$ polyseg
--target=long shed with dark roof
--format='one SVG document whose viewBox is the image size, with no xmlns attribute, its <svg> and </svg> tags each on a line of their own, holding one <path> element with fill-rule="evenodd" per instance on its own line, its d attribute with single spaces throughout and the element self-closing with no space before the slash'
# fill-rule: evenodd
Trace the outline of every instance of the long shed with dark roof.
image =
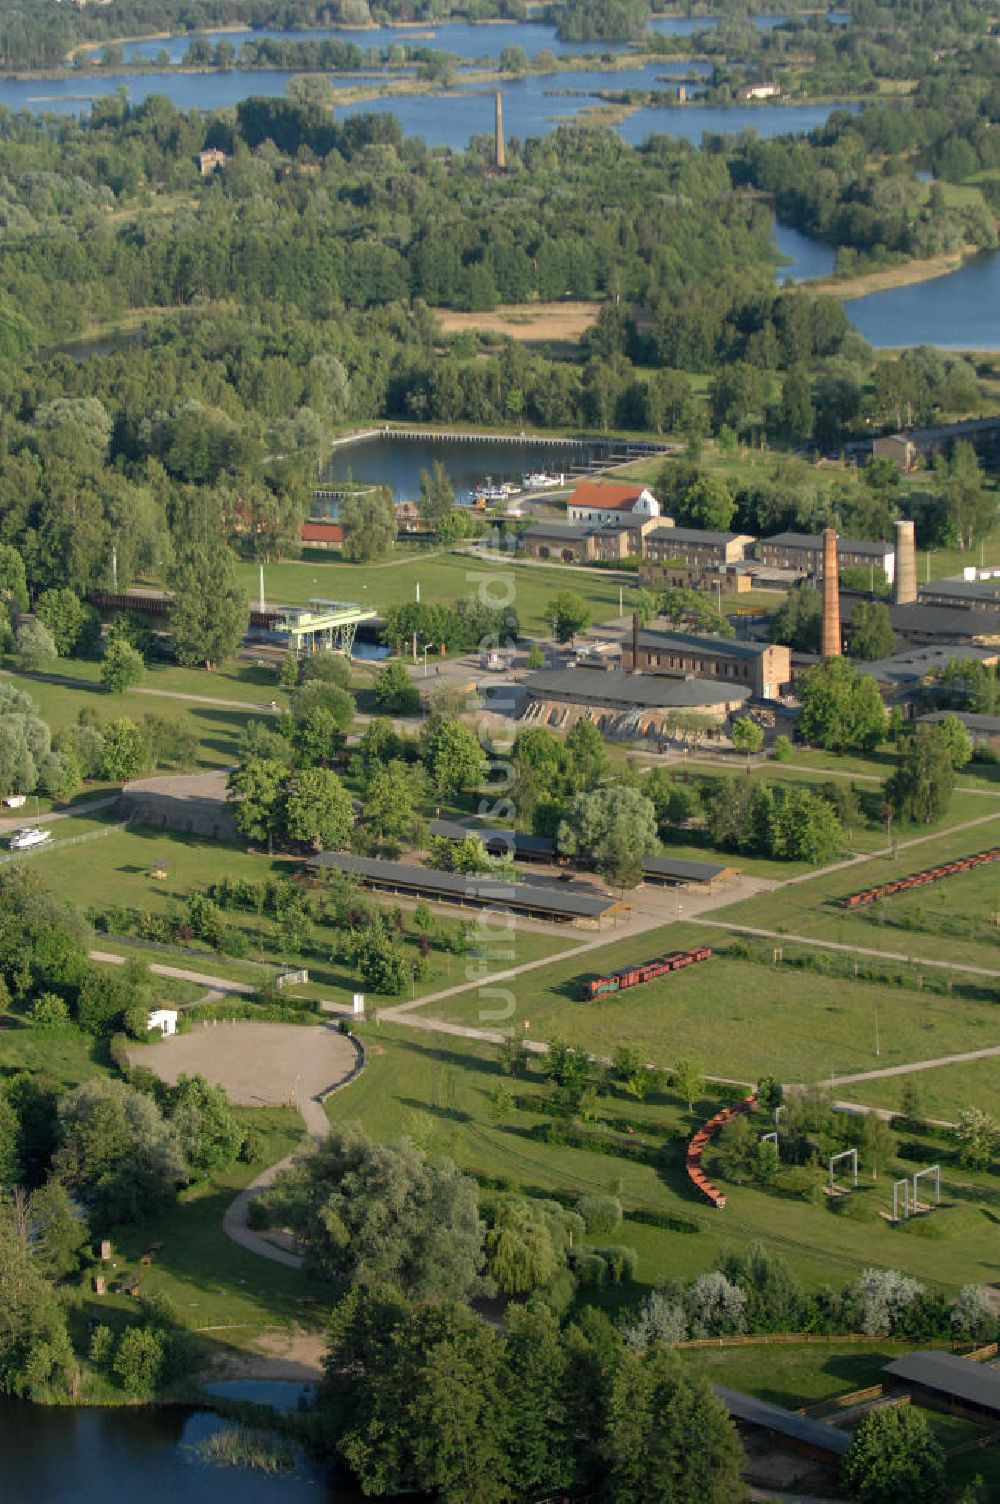
<svg viewBox="0 0 1000 1504">
<path fill-rule="evenodd" d="M 558 923 L 577 923 L 599 928 L 604 920 L 631 914 L 631 906 L 584 885 L 549 884 L 520 875 L 517 881 L 500 873 L 484 877 L 437 871 L 420 866 L 335 852 L 323 852 L 310 859 L 306 865 L 314 871 L 335 870 L 357 877 L 365 887 L 397 896 L 466 907 L 505 910 L 528 917 Z"/>
<path fill-rule="evenodd" d="M 995 1421 L 1000 1419 L 1000 1370 L 942 1350 L 906 1354 L 885 1365 L 884 1372 L 893 1380 L 917 1396 L 926 1397 L 951 1408 L 986 1416 Z"/>
</svg>

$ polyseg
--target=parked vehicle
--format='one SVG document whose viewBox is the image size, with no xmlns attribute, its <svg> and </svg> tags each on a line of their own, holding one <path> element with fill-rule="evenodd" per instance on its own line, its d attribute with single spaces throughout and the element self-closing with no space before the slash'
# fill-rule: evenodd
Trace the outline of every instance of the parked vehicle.
<svg viewBox="0 0 1000 1504">
<path fill-rule="evenodd" d="M 850 895 L 843 900 L 846 907 L 853 908 L 870 904 L 885 898 L 923 886 L 995 861 L 1000 860 L 1000 847 L 996 847 L 925 870 L 868 890 L 863 890 Z"/>
<path fill-rule="evenodd" d="M 11 836 L 9 844 L 12 850 L 21 850 L 34 848 L 48 841 L 51 837 L 51 832 L 48 828 L 34 827 L 29 827 L 16 830 Z"/>
<path fill-rule="evenodd" d="M 711 957 L 713 951 L 708 947 L 697 947 L 691 950 L 674 952 L 633 967 L 628 967 L 592 980 L 584 984 L 586 1000 L 595 1000 L 674 972 Z"/>
</svg>

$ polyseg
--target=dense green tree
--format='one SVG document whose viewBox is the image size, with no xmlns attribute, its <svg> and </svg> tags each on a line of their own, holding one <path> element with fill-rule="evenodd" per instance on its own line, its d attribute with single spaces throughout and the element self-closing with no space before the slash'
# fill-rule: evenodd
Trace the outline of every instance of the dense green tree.
<svg viewBox="0 0 1000 1504">
<path fill-rule="evenodd" d="M 747 753 L 757 753 L 761 751 L 764 741 L 764 730 L 751 716 L 745 715 L 733 720 L 730 727 L 730 735 L 735 750 Z"/>
<path fill-rule="evenodd" d="M 680 505 L 678 520 L 690 527 L 718 531 L 726 531 L 730 528 L 736 509 L 734 498 L 726 483 L 716 476 L 705 474 L 698 477 L 685 492 Z"/>
<path fill-rule="evenodd" d="M 407 1139 L 396 1145 L 372 1145 L 357 1126 L 336 1127 L 315 1151 L 280 1177 L 268 1197 L 304 1244 L 308 1267 L 325 1278 L 342 1279 L 370 1288 L 392 1281 L 416 1299 L 463 1299 L 483 1288 L 483 1227 L 479 1217 L 475 1182 L 460 1174 L 449 1160 L 431 1161 Z"/>
<path fill-rule="evenodd" d="M 446 798 L 483 784 L 487 769 L 486 757 L 475 731 L 457 719 L 432 715 L 423 728 L 420 739 L 421 757 L 435 794 L 440 798 Z"/>
<path fill-rule="evenodd" d="M 590 608 L 578 593 L 570 589 L 559 590 L 548 602 L 545 607 L 545 619 L 554 625 L 554 634 L 557 642 L 564 643 L 575 641 L 576 636 L 589 626 L 592 618 Z"/>
<path fill-rule="evenodd" d="M 782 605 L 772 617 L 769 629 L 770 641 L 782 643 L 800 652 L 818 654 L 821 646 L 821 594 L 810 582 L 801 582 L 790 589 Z"/>
<path fill-rule="evenodd" d="M 884 783 L 885 798 L 897 817 L 916 823 L 926 824 L 943 816 L 949 808 L 956 780 L 951 738 L 937 726 L 920 725 L 901 745 L 896 771 Z"/>
<path fill-rule="evenodd" d="M 891 1406 L 874 1409 L 862 1417 L 855 1427 L 842 1469 L 843 1484 L 851 1497 L 865 1504 L 934 1504 L 944 1497 L 944 1460 L 941 1448 L 931 1431 L 924 1413 L 914 1406 Z"/>
<path fill-rule="evenodd" d="M 975 1106 L 960 1110 L 954 1132 L 958 1147 L 959 1159 L 966 1167 L 981 1170 L 990 1169 L 1000 1138 L 1000 1124 L 995 1118 Z"/>
<path fill-rule="evenodd" d="M 177 550 L 171 581 L 174 595 L 169 617 L 170 631 L 179 661 L 186 665 L 202 665 L 210 669 L 231 656 L 241 642 L 249 621 L 249 611 L 245 591 L 239 586 L 233 553 L 224 543 L 215 539 L 210 545 L 187 542 Z"/>
<path fill-rule="evenodd" d="M 612 1504 L 643 1504 L 653 1498 L 672 1500 L 672 1504 L 739 1504 L 746 1494 L 741 1477 L 742 1451 L 737 1435 L 722 1404 L 704 1381 L 688 1376 L 675 1356 L 660 1350 L 644 1358 L 625 1351 L 612 1380 L 607 1428 L 608 1496 Z"/>
<path fill-rule="evenodd" d="M 310 843 L 317 849 L 339 850 L 349 845 L 354 827 L 354 816 L 351 796 L 335 773 L 326 768 L 314 767 L 300 770 L 289 787 L 284 809 L 285 832 L 290 839 Z"/>
<path fill-rule="evenodd" d="M 108 642 L 101 665 L 101 680 L 108 692 L 119 694 L 141 682 L 146 672 L 142 656 L 124 637 L 115 637 Z"/>
<path fill-rule="evenodd" d="M 35 605 L 35 616 L 51 633 L 59 656 L 70 655 L 84 645 L 86 639 L 95 637 L 100 628 L 94 610 L 83 603 L 73 590 L 64 587 L 50 589 L 41 593 Z"/>
<path fill-rule="evenodd" d="M 67 1399 L 76 1370 L 64 1312 L 40 1262 L 33 1257 L 27 1220 L 22 1214 L 24 1207 L 8 1196 L 0 1196 L 0 1391 L 8 1395 L 39 1400 L 52 1395 Z"/>
<path fill-rule="evenodd" d="M 49 1279 L 61 1279 L 76 1270 L 88 1241 L 88 1226 L 63 1184 L 57 1178 L 51 1178 L 31 1194 L 29 1209 L 33 1256 L 36 1264 Z"/>
<path fill-rule="evenodd" d="M 652 802 L 642 793 L 634 788 L 617 786 L 578 793 L 569 804 L 558 832 L 558 847 L 562 853 L 590 858 L 609 880 L 623 884 L 634 883 L 641 875 L 643 859 L 657 850 L 656 814 Z"/>
<path fill-rule="evenodd" d="M 888 609 L 884 603 L 862 601 L 856 606 L 845 632 L 846 650 L 853 659 L 876 660 L 891 656 L 895 649 L 895 637 L 891 624 Z"/>
<path fill-rule="evenodd" d="M 413 715 L 419 712 L 421 701 L 419 687 L 410 677 L 403 662 L 397 659 L 387 663 L 379 670 L 374 689 L 375 703 L 382 712 L 391 715 Z"/>
<path fill-rule="evenodd" d="M 384 488 L 376 489 L 345 500 L 340 506 L 340 519 L 344 533 L 343 554 L 345 559 L 357 563 L 365 563 L 384 557 L 391 552 L 395 544 L 397 529 L 395 508 L 391 492 Z"/>
<path fill-rule="evenodd" d="M 106 725 L 103 729 L 100 768 L 101 775 L 110 781 L 124 784 L 136 777 L 146 769 L 149 763 L 149 749 L 139 727 L 127 717 L 122 717 Z"/>
<path fill-rule="evenodd" d="M 963 723 L 955 715 L 945 715 L 937 724 L 938 733 L 947 743 L 951 764 L 957 770 L 961 770 L 972 759 L 973 747 L 971 739 Z"/>
<path fill-rule="evenodd" d="M 47 627 L 39 620 L 29 620 L 22 623 L 17 629 L 14 640 L 14 651 L 24 668 L 33 672 L 39 672 L 51 667 L 57 656 L 57 651 L 55 639 Z"/>
<path fill-rule="evenodd" d="M 803 679 L 800 695 L 802 705 L 799 726 L 802 737 L 812 745 L 835 751 L 854 749 L 872 751 L 885 738 L 886 716 L 876 682 L 871 676 L 860 674 L 843 658 L 837 657 L 810 670 Z"/>
<path fill-rule="evenodd" d="M 255 758 L 233 771 L 227 781 L 228 797 L 235 802 L 235 821 L 240 832 L 249 839 L 267 844 L 269 851 L 273 849 L 273 842 L 284 830 L 287 768 L 284 763 L 272 758 Z"/>
<path fill-rule="evenodd" d="M 236 1159 L 244 1138 L 244 1131 L 233 1111 L 225 1091 L 221 1086 L 212 1085 L 201 1075 L 188 1076 L 181 1073 L 175 1086 L 170 1089 L 166 1110 L 168 1118 L 178 1137 L 181 1152 L 192 1169 L 204 1175 L 231 1163 Z"/>
<path fill-rule="evenodd" d="M 157 1210 L 187 1177 L 188 1169 L 175 1128 L 165 1120 L 153 1099 L 116 1080 L 96 1078 L 68 1091 L 58 1102 L 60 1141 L 55 1163 L 60 1178 L 106 1223 L 137 1221 Z"/>
</svg>

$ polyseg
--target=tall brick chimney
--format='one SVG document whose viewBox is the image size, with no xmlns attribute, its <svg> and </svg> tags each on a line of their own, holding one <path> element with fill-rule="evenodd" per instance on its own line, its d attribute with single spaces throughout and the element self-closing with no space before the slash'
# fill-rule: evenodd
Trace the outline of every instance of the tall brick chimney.
<svg viewBox="0 0 1000 1504">
<path fill-rule="evenodd" d="M 502 99 L 499 89 L 495 95 L 495 167 L 500 170 L 505 170 L 505 144 L 503 120 Z"/>
<path fill-rule="evenodd" d="M 639 672 L 639 644 L 640 620 L 638 612 L 634 612 L 632 616 L 632 658 L 631 671 L 634 675 Z"/>
<path fill-rule="evenodd" d="M 823 592 L 822 615 L 822 656 L 825 661 L 842 654 L 839 595 L 839 575 L 837 549 L 837 534 L 835 528 L 829 527 L 823 531 Z"/>
<path fill-rule="evenodd" d="M 893 600 L 895 604 L 904 604 L 916 601 L 918 596 L 916 570 L 915 535 L 914 522 L 910 520 L 898 520 L 895 524 L 895 555 Z"/>
</svg>

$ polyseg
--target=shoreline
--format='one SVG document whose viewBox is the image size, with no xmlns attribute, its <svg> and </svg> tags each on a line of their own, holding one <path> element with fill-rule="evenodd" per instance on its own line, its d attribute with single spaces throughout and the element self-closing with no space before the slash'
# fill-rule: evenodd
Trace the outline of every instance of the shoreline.
<svg viewBox="0 0 1000 1504">
<path fill-rule="evenodd" d="M 842 279 L 831 277 L 804 279 L 795 285 L 805 288 L 814 295 L 832 295 L 847 303 L 874 294 L 937 279 L 957 271 L 975 255 L 991 253 L 967 246 L 960 251 L 945 252 L 933 257 L 909 261 L 896 266 L 873 270 Z"/>
</svg>

